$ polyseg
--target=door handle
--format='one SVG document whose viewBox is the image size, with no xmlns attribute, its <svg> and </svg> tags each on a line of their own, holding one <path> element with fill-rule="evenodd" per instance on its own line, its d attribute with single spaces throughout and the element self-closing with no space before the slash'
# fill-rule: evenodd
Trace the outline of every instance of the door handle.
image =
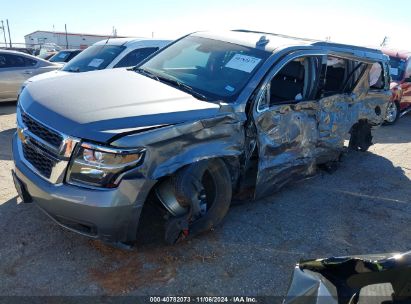
<svg viewBox="0 0 411 304">
<path fill-rule="evenodd" d="M 33 74 L 33 72 L 29 70 L 27 70 L 22 73 L 29 75 Z"/>
</svg>

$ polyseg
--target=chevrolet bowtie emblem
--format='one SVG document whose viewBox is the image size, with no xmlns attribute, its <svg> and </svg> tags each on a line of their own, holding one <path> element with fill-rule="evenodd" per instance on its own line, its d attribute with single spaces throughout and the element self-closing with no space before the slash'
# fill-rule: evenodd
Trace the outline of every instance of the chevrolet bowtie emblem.
<svg viewBox="0 0 411 304">
<path fill-rule="evenodd" d="M 26 144 L 28 140 L 27 136 L 25 134 L 25 130 L 26 132 L 27 128 L 22 128 L 18 127 L 17 130 L 17 134 L 19 139 L 20 139 L 22 143 Z"/>
</svg>

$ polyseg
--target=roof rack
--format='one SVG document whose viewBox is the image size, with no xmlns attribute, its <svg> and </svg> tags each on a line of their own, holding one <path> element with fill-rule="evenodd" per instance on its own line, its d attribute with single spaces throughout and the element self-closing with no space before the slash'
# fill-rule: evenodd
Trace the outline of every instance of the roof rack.
<svg viewBox="0 0 411 304">
<path fill-rule="evenodd" d="M 250 30 L 240 29 L 235 29 L 231 31 L 238 32 L 250 33 L 263 34 L 277 36 L 283 38 L 287 38 L 291 39 L 307 41 L 314 42 L 321 42 L 321 40 L 308 38 L 304 38 L 298 37 L 282 34 L 267 32 Z"/>
<path fill-rule="evenodd" d="M 381 53 L 381 50 L 376 48 L 366 47 L 359 46 L 353 45 L 345 44 L 330 42 L 323 41 L 319 41 L 315 43 L 313 43 L 313 45 L 320 46 L 336 47 L 341 48 L 348 48 L 353 50 L 366 51 L 376 52 Z"/>
<path fill-rule="evenodd" d="M 293 39 L 297 40 L 313 42 L 312 45 L 321 46 L 335 47 L 340 48 L 345 48 L 349 49 L 362 51 L 375 52 L 380 53 L 381 51 L 380 49 L 374 48 L 358 46 L 338 43 L 321 40 L 308 38 L 304 38 L 298 37 L 282 34 L 266 32 L 249 30 L 239 29 L 235 29 L 234 32 L 254 33 L 259 34 L 263 34 L 277 36 L 277 37 Z"/>
</svg>

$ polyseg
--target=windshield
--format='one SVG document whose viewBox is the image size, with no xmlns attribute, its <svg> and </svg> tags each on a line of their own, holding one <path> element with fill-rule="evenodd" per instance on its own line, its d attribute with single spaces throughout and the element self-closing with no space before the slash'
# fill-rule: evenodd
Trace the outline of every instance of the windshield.
<svg viewBox="0 0 411 304">
<path fill-rule="evenodd" d="M 48 60 L 51 62 L 66 62 L 69 56 L 70 56 L 70 52 L 66 51 L 61 51 L 53 56 Z"/>
<path fill-rule="evenodd" d="M 42 59 L 45 59 L 46 60 L 54 55 L 56 53 L 50 53 L 47 52 L 43 53 L 37 56 L 38 57 Z"/>
<path fill-rule="evenodd" d="M 105 69 L 125 48 L 124 46 L 102 45 L 93 45 L 82 52 L 71 60 L 64 66 L 63 70 L 70 72 L 82 72 Z"/>
<path fill-rule="evenodd" d="M 144 72 L 148 72 L 159 80 L 164 79 L 172 80 L 178 83 L 180 88 L 189 88 L 211 100 L 224 100 L 230 102 L 234 101 L 235 99 L 261 64 L 269 57 L 270 53 L 266 51 L 225 42 L 211 39 L 193 36 L 188 36 L 178 41 L 141 65 L 137 71 Z"/>
<path fill-rule="evenodd" d="M 406 61 L 402 59 L 394 57 L 390 57 L 390 73 L 392 80 L 397 81 L 401 81 L 403 77 L 404 74 Z"/>
</svg>

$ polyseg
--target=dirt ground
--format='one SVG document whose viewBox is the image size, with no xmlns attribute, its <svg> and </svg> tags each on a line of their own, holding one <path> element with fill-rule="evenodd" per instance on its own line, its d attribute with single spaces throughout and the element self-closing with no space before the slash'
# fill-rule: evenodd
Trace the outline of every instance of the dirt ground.
<svg viewBox="0 0 411 304">
<path fill-rule="evenodd" d="M 0 104 L 0 295 L 216 295 L 284 295 L 294 266 L 301 258 L 311 258 L 372 253 L 405 251 L 411 248 L 411 115 L 402 118 L 397 125 L 379 128 L 375 133 L 374 144 L 367 153 L 350 152 L 345 155 L 339 169 L 334 174 L 320 173 L 313 178 L 291 185 L 269 198 L 232 207 L 222 226 L 214 231 L 177 246 L 169 246 L 159 243 L 141 245 L 130 252 L 112 248 L 60 228 L 32 204 L 22 204 L 16 196 L 10 172 L 13 166 L 10 141 L 15 129 L 15 104 Z"/>
</svg>

